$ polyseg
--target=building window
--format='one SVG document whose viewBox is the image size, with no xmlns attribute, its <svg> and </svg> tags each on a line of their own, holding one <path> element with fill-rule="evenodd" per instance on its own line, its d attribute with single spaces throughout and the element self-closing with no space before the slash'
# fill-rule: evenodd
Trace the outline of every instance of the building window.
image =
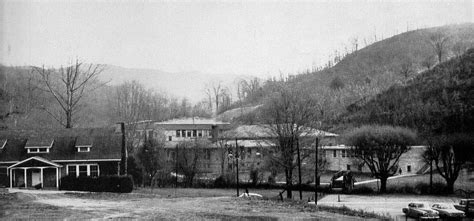
<svg viewBox="0 0 474 221">
<path fill-rule="evenodd" d="M 189 130 L 188 132 L 187 130 L 187 137 L 191 137 L 191 132 L 193 132 Z"/>
<path fill-rule="evenodd" d="M 79 165 L 78 172 L 78 173 L 80 177 L 83 176 L 88 176 L 88 165 Z"/>
<path fill-rule="evenodd" d="M 68 175 L 75 176 L 77 176 L 76 169 L 76 165 L 69 165 L 68 168 Z"/>
<path fill-rule="evenodd" d="M 169 136 L 168 139 L 170 141 L 172 141 L 172 136 Z"/>
<path fill-rule="evenodd" d="M 411 165 L 407 165 L 407 172 L 410 173 L 411 171 Z"/>
<path fill-rule="evenodd" d="M 80 152 L 90 152 L 90 147 L 77 147 L 77 151 Z"/>
<path fill-rule="evenodd" d="M 82 176 L 91 176 L 95 177 L 99 176 L 99 165 L 95 164 L 79 164 L 75 165 L 68 165 L 66 169 L 67 169 L 67 174 L 71 176 L 77 176 L 75 177 Z"/>
<path fill-rule="evenodd" d="M 90 176 L 95 177 L 97 177 L 99 174 L 98 165 L 90 165 Z"/>
<path fill-rule="evenodd" d="M 337 150 L 333 150 L 333 157 L 337 157 Z"/>
<path fill-rule="evenodd" d="M 346 157 L 346 151 L 345 150 L 341 150 L 341 153 L 343 154 L 341 154 L 343 158 Z"/>
<path fill-rule="evenodd" d="M 176 130 L 176 137 L 180 137 L 181 133 L 181 131 L 180 130 Z"/>
<path fill-rule="evenodd" d="M 181 135 L 182 137 L 186 137 L 186 130 L 181 130 Z"/>
<path fill-rule="evenodd" d="M 193 137 L 197 137 L 197 130 L 193 130 Z"/>
<path fill-rule="evenodd" d="M 201 129 L 200 131 L 199 129 L 198 133 L 198 137 L 202 137 L 203 134 Z"/>
<path fill-rule="evenodd" d="M 351 168 L 351 165 L 347 164 L 346 166 L 347 170 L 349 170 L 350 172 Z"/>
<path fill-rule="evenodd" d="M 359 165 L 358 168 L 358 169 L 361 173 L 363 169 L 363 165 Z"/>
<path fill-rule="evenodd" d="M 28 148 L 27 151 L 27 153 L 49 153 L 49 148 Z"/>
</svg>

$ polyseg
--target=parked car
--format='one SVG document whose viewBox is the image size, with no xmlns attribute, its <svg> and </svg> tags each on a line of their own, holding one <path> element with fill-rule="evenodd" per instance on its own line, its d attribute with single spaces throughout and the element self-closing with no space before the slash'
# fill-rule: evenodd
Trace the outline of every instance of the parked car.
<svg viewBox="0 0 474 221">
<path fill-rule="evenodd" d="M 440 217 L 443 218 L 461 218 L 465 216 L 465 213 L 461 211 L 456 209 L 452 204 L 442 203 L 434 203 L 431 208 L 434 210 L 438 211 Z"/>
<path fill-rule="evenodd" d="M 455 204 L 454 207 L 458 210 L 463 211 L 465 212 L 467 216 L 474 216 L 474 199 L 461 199 L 459 203 L 460 204 Z"/>
<path fill-rule="evenodd" d="M 409 217 L 420 219 L 439 219 L 439 213 L 435 210 L 431 209 L 427 203 L 421 202 L 411 202 L 413 203 L 409 203 L 407 208 L 403 208 L 402 210 L 405 215 Z"/>
</svg>

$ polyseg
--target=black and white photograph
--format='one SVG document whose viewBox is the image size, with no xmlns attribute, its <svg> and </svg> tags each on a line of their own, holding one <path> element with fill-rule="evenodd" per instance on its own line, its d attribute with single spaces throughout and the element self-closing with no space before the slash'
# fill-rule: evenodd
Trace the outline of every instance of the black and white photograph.
<svg viewBox="0 0 474 221">
<path fill-rule="evenodd" d="M 455 220 L 466 221 L 474 219 L 474 0 L 133 0 L 0 0 L 0 220 L 234 220 L 251 221 L 316 220 Z"/>
</svg>

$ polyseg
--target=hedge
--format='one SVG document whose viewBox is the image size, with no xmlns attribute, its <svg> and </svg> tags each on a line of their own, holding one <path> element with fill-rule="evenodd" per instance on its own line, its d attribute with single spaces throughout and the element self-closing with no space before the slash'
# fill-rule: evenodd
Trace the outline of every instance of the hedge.
<svg viewBox="0 0 474 221">
<path fill-rule="evenodd" d="M 84 177 L 66 176 L 61 178 L 59 189 L 62 190 L 86 191 L 95 192 L 107 192 L 128 193 L 132 192 L 133 188 L 133 180 L 131 176 L 119 176 L 116 175 L 112 176 L 90 177 Z"/>
</svg>

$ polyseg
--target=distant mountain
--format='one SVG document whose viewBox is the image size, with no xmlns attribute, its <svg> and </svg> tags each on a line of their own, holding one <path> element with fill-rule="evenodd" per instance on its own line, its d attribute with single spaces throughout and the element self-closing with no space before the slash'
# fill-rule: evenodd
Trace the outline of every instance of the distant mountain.
<svg viewBox="0 0 474 221">
<path fill-rule="evenodd" d="M 117 85 L 127 81 L 135 80 L 152 89 L 158 92 L 164 92 L 170 95 L 178 97 L 186 97 L 192 102 L 197 102 L 205 98 L 204 88 L 211 82 L 222 82 L 223 85 L 234 85 L 237 80 L 242 78 L 246 78 L 248 76 L 229 74 L 224 74 L 220 75 L 214 74 L 207 74 L 199 72 L 186 72 L 172 73 L 154 69 L 146 69 L 126 68 L 107 64 L 105 69 L 102 73 L 100 77 L 103 80 L 109 82 L 110 85 Z"/>
</svg>

